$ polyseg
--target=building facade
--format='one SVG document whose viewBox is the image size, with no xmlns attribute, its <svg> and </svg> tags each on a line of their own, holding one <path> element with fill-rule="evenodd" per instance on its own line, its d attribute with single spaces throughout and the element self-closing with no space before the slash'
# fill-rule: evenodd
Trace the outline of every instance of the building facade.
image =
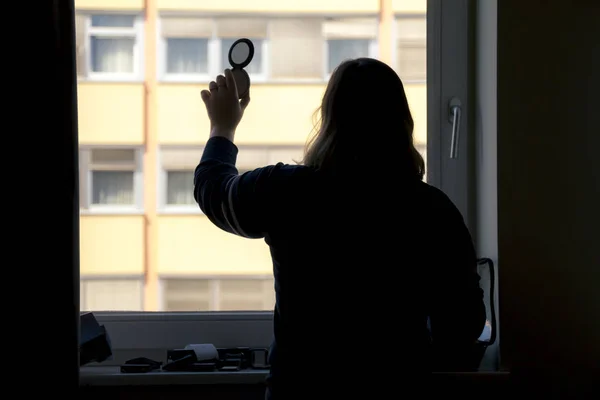
<svg viewBox="0 0 600 400">
<path fill-rule="evenodd" d="M 377 58 L 392 66 L 403 80 L 415 122 L 415 140 L 425 156 L 426 126 L 426 0 L 76 0 L 76 23 L 80 160 L 81 310 L 183 311 L 202 310 L 265 310 L 274 307 L 272 267 L 267 245 L 261 240 L 243 239 L 219 230 L 201 213 L 192 196 L 192 176 L 209 133 L 209 123 L 199 92 L 228 66 L 227 52 L 234 39 L 248 37 L 255 43 L 255 57 L 247 69 L 251 78 L 251 102 L 235 137 L 239 149 L 238 168 L 241 172 L 268 164 L 299 160 L 314 125 L 314 117 L 330 73 L 344 59 L 365 56 Z"/>
</svg>

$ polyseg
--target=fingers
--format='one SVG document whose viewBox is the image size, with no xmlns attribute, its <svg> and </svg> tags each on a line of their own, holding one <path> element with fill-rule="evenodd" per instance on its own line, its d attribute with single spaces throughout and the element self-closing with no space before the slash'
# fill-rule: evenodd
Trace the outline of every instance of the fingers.
<svg viewBox="0 0 600 400">
<path fill-rule="evenodd" d="M 240 105 L 243 111 L 247 107 L 250 101 L 250 98 L 248 94 L 240 100 Z"/>
<path fill-rule="evenodd" d="M 212 91 L 216 90 L 218 89 L 218 85 L 215 81 L 211 81 L 209 84 L 209 90 Z"/>
<path fill-rule="evenodd" d="M 236 97 L 238 96 L 237 91 L 237 86 L 233 73 L 230 69 L 225 69 L 224 73 L 226 79 L 226 83 L 229 89 L 233 91 L 235 93 Z"/>
<path fill-rule="evenodd" d="M 218 75 L 216 79 L 216 83 L 219 88 L 223 87 L 227 87 L 228 82 L 227 82 L 226 78 L 222 75 Z"/>
<path fill-rule="evenodd" d="M 211 95 L 210 91 L 204 90 L 202 90 L 201 93 L 201 97 L 204 103 L 206 104 L 209 99 L 210 99 Z"/>
</svg>

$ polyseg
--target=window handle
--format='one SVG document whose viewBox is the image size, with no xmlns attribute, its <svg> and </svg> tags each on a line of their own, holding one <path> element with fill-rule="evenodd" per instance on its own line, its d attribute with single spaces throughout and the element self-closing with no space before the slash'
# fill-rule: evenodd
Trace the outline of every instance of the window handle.
<svg viewBox="0 0 600 400">
<path fill-rule="evenodd" d="M 458 158 L 458 149 L 460 129 L 461 113 L 461 101 L 457 98 L 452 98 L 449 103 L 449 121 L 452 125 L 451 141 L 450 148 L 450 158 L 454 159 Z"/>
</svg>

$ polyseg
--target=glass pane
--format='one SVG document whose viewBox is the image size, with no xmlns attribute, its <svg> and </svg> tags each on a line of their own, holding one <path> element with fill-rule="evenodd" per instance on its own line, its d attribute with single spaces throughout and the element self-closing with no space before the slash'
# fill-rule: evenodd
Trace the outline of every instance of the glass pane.
<svg viewBox="0 0 600 400">
<path fill-rule="evenodd" d="M 208 39 L 196 38 L 167 38 L 167 73 L 182 74 L 204 74 L 208 73 Z"/>
<path fill-rule="evenodd" d="M 117 27 L 121 28 L 126 27 L 134 27 L 135 20 L 135 16 L 129 15 L 91 15 L 91 23 L 92 27 Z"/>
<path fill-rule="evenodd" d="M 282 80 L 323 79 L 323 46 L 324 40 L 322 32 L 322 18 L 303 18 L 298 16 L 294 18 L 271 19 L 269 40 L 270 46 L 270 71 L 273 78 Z"/>
<path fill-rule="evenodd" d="M 92 204 L 105 205 L 134 205 L 134 173 L 131 171 L 93 171 L 92 176 Z"/>
<path fill-rule="evenodd" d="M 147 280 L 140 280 L 143 311 L 174 311 L 272 309 L 274 296 L 271 259 L 268 245 L 262 240 L 245 240 L 220 230 L 204 215 L 186 212 L 187 206 L 197 207 L 193 195 L 193 173 L 209 134 L 210 124 L 199 94 L 209 82 L 185 81 L 165 84 L 148 75 L 147 81 L 119 83 L 105 81 L 78 82 L 79 138 L 82 151 L 80 183 L 85 205 L 94 205 L 81 212 L 81 276 L 97 275 L 107 284 L 94 286 L 96 292 L 103 290 L 123 305 L 90 300 L 90 295 L 82 299 L 88 309 L 108 307 L 137 310 L 140 305 L 115 294 L 109 283 L 119 274 L 144 274 L 146 255 L 154 258 Z M 425 62 L 425 1 L 412 2 L 422 10 L 411 9 L 411 18 L 396 18 L 403 10 L 385 8 L 386 19 L 397 22 L 382 30 L 375 12 L 366 13 L 353 9 L 355 2 L 331 2 L 330 16 L 347 16 L 328 18 L 305 2 L 298 2 L 297 10 L 271 17 L 251 1 L 237 2 L 241 7 L 219 15 L 209 12 L 222 3 L 217 0 L 194 1 L 194 11 L 178 10 L 177 15 L 158 15 L 158 23 L 137 30 L 145 10 L 138 16 L 112 14 L 110 2 L 97 1 L 96 15 L 90 16 L 88 9 L 76 9 L 80 17 L 76 28 L 80 74 L 91 79 L 103 73 L 129 75 L 157 67 L 150 62 L 159 62 L 164 73 L 184 76 L 201 75 L 211 79 L 228 66 L 227 53 L 234 40 L 246 36 L 255 43 L 255 55 L 247 70 L 250 74 L 265 76 L 266 81 L 251 86 L 252 101 L 235 137 L 239 147 L 237 166 L 240 174 L 279 161 L 292 164 L 302 159 L 304 147 L 314 125 L 313 114 L 320 104 L 329 73 L 344 59 L 367 56 L 379 39 L 377 56 L 394 68 L 403 79 L 414 122 L 414 140 L 420 153 L 426 157 L 426 78 L 423 74 Z M 143 39 L 153 37 L 165 45 L 157 60 L 149 55 Z M 147 143 L 156 144 L 158 157 L 144 157 Z M 139 146 L 139 163 L 132 150 L 124 151 L 123 146 Z M 121 204 L 118 214 L 104 212 Z M 159 210 L 166 203 L 175 214 Z M 160 285 L 145 285 L 158 280 Z"/>
<path fill-rule="evenodd" d="M 335 39 L 333 40 L 328 40 L 327 44 L 328 48 L 328 68 L 327 72 L 330 73 L 342 62 L 348 59 L 350 59 L 369 56 L 369 40 L 361 39 Z"/>
<path fill-rule="evenodd" d="M 262 310 L 272 309 L 272 304 L 265 304 L 265 296 L 264 294 L 266 287 L 263 279 L 224 279 L 219 282 L 219 309 L 223 311 Z"/>
<path fill-rule="evenodd" d="M 93 149 L 91 152 L 91 162 L 94 164 L 135 164 L 135 150 L 131 149 Z"/>
<path fill-rule="evenodd" d="M 195 205 L 196 203 L 193 194 L 193 187 L 194 171 L 167 171 L 167 205 Z"/>
<path fill-rule="evenodd" d="M 414 121 L 414 141 L 417 149 L 423 157 L 427 167 L 427 156 L 426 152 L 427 146 L 427 95 L 427 62 L 426 58 L 427 46 L 426 11 L 424 6 L 422 15 L 417 15 L 409 17 L 400 17 L 395 19 L 395 41 L 393 50 L 394 58 L 392 64 L 403 82 Z"/>
<path fill-rule="evenodd" d="M 132 38 L 95 37 L 94 35 L 91 39 L 91 67 L 93 72 L 112 73 L 130 73 L 134 72 L 134 44 L 135 40 Z"/>
<path fill-rule="evenodd" d="M 163 307 L 164 311 L 207 311 L 211 310 L 211 285 L 209 280 L 201 279 L 167 279 L 163 281 Z"/>
<path fill-rule="evenodd" d="M 244 68 L 249 74 L 260 74 L 264 73 L 262 48 L 263 40 L 261 39 L 254 39 L 250 38 L 254 45 L 255 52 L 253 58 L 251 62 L 248 66 Z M 221 39 L 221 66 L 220 70 L 231 67 L 229 63 L 228 57 L 230 46 L 238 39 Z"/>
<path fill-rule="evenodd" d="M 399 42 L 397 48 L 397 52 L 398 58 L 397 62 L 398 66 L 398 73 L 403 80 L 407 81 L 426 80 L 426 49 L 425 44 L 410 44 Z"/>
<path fill-rule="evenodd" d="M 94 311 L 98 310 L 109 311 L 143 311 L 143 282 L 141 279 L 137 280 L 121 280 L 117 279 L 99 280 L 92 279 L 82 281 L 80 287 L 81 311 Z"/>
<path fill-rule="evenodd" d="M 426 80 L 426 17 L 424 15 L 420 17 L 405 17 L 396 19 L 396 65 L 400 77 L 404 80 Z"/>
</svg>

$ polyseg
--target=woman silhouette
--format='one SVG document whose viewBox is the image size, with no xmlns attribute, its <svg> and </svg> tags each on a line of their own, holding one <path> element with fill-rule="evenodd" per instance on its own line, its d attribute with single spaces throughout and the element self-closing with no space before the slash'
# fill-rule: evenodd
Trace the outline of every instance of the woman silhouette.
<svg viewBox="0 0 600 400">
<path fill-rule="evenodd" d="M 237 149 L 233 142 L 235 131 L 249 102 L 249 96 L 239 100 L 235 82 L 229 69 L 201 92 L 211 123 L 211 132 L 194 178 L 194 195 L 201 209 L 216 226 L 228 232 L 247 238 L 263 238 L 270 248 L 275 281 L 274 338 L 269 357 L 271 367 L 266 398 L 283 399 L 315 395 L 318 390 L 324 397 L 383 393 L 398 389 L 399 379 L 409 383 L 437 368 L 460 369 L 459 355 L 479 337 L 485 322 L 485 312 L 472 240 L 459 211 L 444 193 L 422 181 L 425 167 L 423 159 L 413 145 L 413 122 L 402 82 L 391 68 L 376 59 L 360 58 L 343 62 L 332 74 L 322 100 L 319 124 L 300 165 L 269 165 L 239 175 L 235 166 Z"/>
</svg>

